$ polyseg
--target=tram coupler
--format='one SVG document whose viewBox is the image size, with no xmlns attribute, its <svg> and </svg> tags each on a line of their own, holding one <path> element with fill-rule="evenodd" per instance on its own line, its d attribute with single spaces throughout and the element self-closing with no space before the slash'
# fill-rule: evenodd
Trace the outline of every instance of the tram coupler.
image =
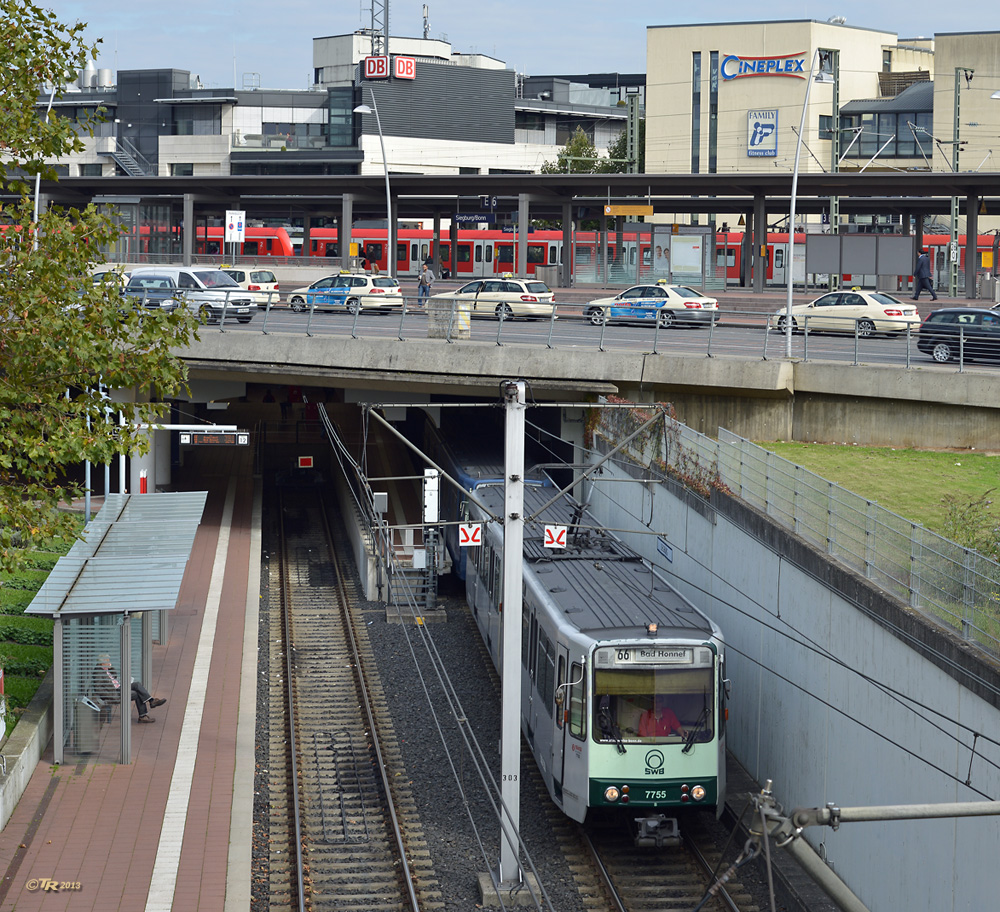
<svg viewBox="0 0 1000 912">
<path fill-rule="evenodd" d="M 635 841 L 636 847 L 652 847 L 659 848 L 679 845 L 681 841 L 680 831 L 677 819 L 663 815 L 635 819 L 638 826 Z"/>
</svg>

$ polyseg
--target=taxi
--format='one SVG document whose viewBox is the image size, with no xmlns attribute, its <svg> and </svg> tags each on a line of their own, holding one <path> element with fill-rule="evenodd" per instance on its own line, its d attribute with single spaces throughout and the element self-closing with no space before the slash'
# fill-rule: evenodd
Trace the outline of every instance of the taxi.
<svg viewBox="0 0 1000 912">
<path fill-rule="evenodd" d="M 680 325 L 697 325 L 706 326 L 718 322 L 718 301 L 687 286 L 673 285 L 661 280 L 654 284 L 635 285 L 615 296 L 593 300 L 584 308 L 584 317 L 595 325 L 614 322 L 643 323 L 656 323 L 663 328 Z"/>
<path fill-rule="evenodd" d="M 353 314 L 362 309 L 387 309 L 402 306 L 403 298 L 399 283 L 394 277 L 342 272 L 336 275 L 324 277 L 308 286 L 296 289 L 289 293 L 289 305 L 294 312 L 303 312 L 309 310 L 345 310 Z"/>
</svg>

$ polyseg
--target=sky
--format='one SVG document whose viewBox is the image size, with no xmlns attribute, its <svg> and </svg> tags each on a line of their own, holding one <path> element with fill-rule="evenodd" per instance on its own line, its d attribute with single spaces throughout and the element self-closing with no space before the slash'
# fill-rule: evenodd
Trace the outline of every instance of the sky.
<svg viewBox="0 0 1000 912">
<path fill-rule="evenodd" d="M 455 52 L 487 54 L 528 75 L 605 72 L 646 72 L 646 27 L 653 25 L 801 19 L 827 20 L 833 16 L 845 16 L 848 26 L 889 31 L 905 37 L 994 29 L 977 3 L 953 8 L 925 0 L 885 0 L 877 4 L 860 0 L 776 0 L 754 12 L 747 3 L 717 0 L 703 8 L 691 3 L 692 16 L 677 10 L 682 4 L 636 0 L 621 4 L 591 0 L 429 0 L 429 37 L 450 41 Z M 245 74 L 257 74 L 262 88 L 304 89 L 312 83 L 312 38 L 350 33 L 371 25 L 370 0 L 334 0 L 320 3 L 301 0 L 220 0 L 208 4 L 183 0 L 55 0 L 47 4 L 63 22 L 86 22 L 88 40 L 103 39 L 97 66 L 115 70 L 170 67 L 196 73 L 206 87 L 243 87 Z M 423 36 L 423 0 L 389 0 L 390 34 L 409 37 Z"/>
</svg>

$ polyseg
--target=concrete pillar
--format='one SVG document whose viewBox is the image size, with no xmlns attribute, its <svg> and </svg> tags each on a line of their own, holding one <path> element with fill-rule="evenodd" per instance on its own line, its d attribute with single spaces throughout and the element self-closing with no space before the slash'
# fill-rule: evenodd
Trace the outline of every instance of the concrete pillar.
<svg viewBox="0 0 1000 912">
<path fill-rule="evenodd" d="M 527 265 L 527 253 L 529 218 L 529 199 L 528 194 L 520 193 L 518 199 L 518 245 L 516 259 L 517 260 L 515 274 L 520 277 L 527 277 L 528 273 Z"/>
<path fill-rule="evenodd" d="M 182 255 L 182 265 L 191 267 L 193 260 L 193 254 L 195 243 L 196 226 L 194 216 L 194 195 L 186 192 L 183 196 Z"/>
<path fill-rule="evenodd" d="M 978 262 L 978 216 L 980 199 L 977 195 L 969 195 L 966 200 L 966 238 L 965 263 L 965 297 L 969 300 L 975 299 L 977 295 Z"/>
<path fill-rule="evenodd" d="M 763 195 L 757 194 L 754 198 L 753 231 L 753 250 L 752 260 L 754 265 L 753 276 L 753 293 L 762 293 L 765 287 L 766 259 L 761 250 L 767 246 L 767 225 L 765 199 Z M 791 268 L 791 262 L 787 266 Z"/>
<path fill-rule="evenodd" d="M 167 488 L 171 483 L 172 478 L 171 455 L 171 437 L 172 431 L 163 430 L 153 432 L 154 479 L 149 479 L 159 488 Z M 169 423 L 171 419 L 169 407 L 165 407 L 160 417 L 164 423 Z M 152 482 L 149 486 L 149 492 L 153 493 L 155 489 Z"/>
<path fill-rule="evenodd" d="M 453 279 L 459 279 L 458 266 L 458 223 L 452 218 L 450 225 L 449 233 L 450 251 L 450 266 Z M 457 202 L 456 200 L 456 212 L 457 210 Z"/>
<path fill-rule="evenodd" d="M 752 287 L 752 270 L 754 231 L 753 209 L 745 213 L 744 235 L 740 250 L 741 264 L 741 286 L 745 288 Z"/>
<path fill-rule="evenodd" d="M 440 244 L 441 218 L 440 211 L 435 209 L 433 219 L 433 261 L 432 270 L 436 278 L 440 278 L 442 273 L 441 267 Z"/>
<path fill-rule="evenodd" d="M 303 230 L 302 239 L 301 256 L 308 257 L 311 255 L 311 235 L 312 219 L 310 214 L 305 214 L 303 221 Z"/>
<path fill-rule="evenodd" d="M 150 448 L 143 454 L 131 453 L 129 461 L 129 494 L 139 494 L 141 489 L 141 472 L 146 471 L 147 492 L 152 493 L 155 489 L 156 478 L 155 465 L 155 448 L 153 439 L 150 439 Z M 149 394 L 147 390 L 137 390 L 133 392 L 135 402 L 149 401 Z M 152 438 L 156 433 L 148 429 L 142 433 L 148 438 Z"/>
<path fill-rule="evenodd" d="M 560 284 L 567 288 L 573 285 L 573 255 L 572 208 L 571 202 L 564 202 L 562 209 L 562 246 L 563 252 L 560 273 L 561 278 Z"/>
<path fill-rule="evenodd" d="M 345 193 L 342 197 L 342 206 L 341 213 L 338 223 L 338 248 L 340 256 L 341 268 L 346 268 L 349 264 L 350 248 L 353 219 L 353 194 Z"/>
</svg>

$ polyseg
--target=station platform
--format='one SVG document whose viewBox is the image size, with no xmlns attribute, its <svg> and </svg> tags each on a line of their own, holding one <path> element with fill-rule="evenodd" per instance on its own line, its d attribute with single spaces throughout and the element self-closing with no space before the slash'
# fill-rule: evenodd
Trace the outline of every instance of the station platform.
<svg viewBox="0 0 1000 912">
<path fill-rule="evenodd" d="M 176 608 L 170 613 L 168 642 L 153 647 L 153 679 L 143 684 L 167 703 L 151 711 L 155 723 L 140 725 L 132 706 L 132 764 L 118 765 L 116 752 L 104 746 L 93 754 L 56 766 L 50 741 L 7 825 L 0 834 L 0 910 L 93 912 L 219 912 L 250 909 L 258 609 L 260 569 L 260 487 L 254 483 L 251 447 L 221 447 L 208 450 L 176 474 L 172 490 L 208 490 L 208 499 L 183 578 Z"/>
</svg>

